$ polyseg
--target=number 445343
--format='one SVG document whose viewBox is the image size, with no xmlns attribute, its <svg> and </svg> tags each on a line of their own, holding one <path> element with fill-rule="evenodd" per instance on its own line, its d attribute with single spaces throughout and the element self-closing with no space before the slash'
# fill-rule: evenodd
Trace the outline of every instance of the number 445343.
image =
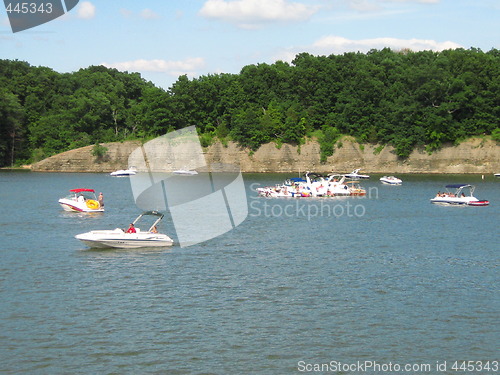
<svg viewBox="0 0 500 375">
<path fill-rule="evenodd" d="M 6 9 L 7 13 L 33 14 L 38 13 L 52 13 L 53 9 L 51 2 L 36 4 L 38 3 L 31 3 L 27 2 L 17 3 L 14 4 L 11 2 L 7 4 Z"/>
<path fill-rule="evenodd" d="M 455 361 L 451 367 L 451 369 L 455 371 L 472 372 L 472 371 L 477 372 L 484 371 L 489 372 L 489 371 L 497 373 L 499 369 L 499 361 Z"/>
</svg>

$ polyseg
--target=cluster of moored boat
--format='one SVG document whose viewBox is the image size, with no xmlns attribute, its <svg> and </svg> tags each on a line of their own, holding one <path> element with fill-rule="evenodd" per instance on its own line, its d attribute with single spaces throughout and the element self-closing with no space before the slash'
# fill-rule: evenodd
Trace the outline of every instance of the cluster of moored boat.
<svg viewBox="0 0 500 375">
<path fill-rule="evenodd" d="M 306 172 L 303 177 L 286 179 L 283 183 L 256 189 L 259 195 L 266 197 L 318 197 L 353 196 L 361 196 L 366 195 L 366 190 L 360 186 L 359 180 L 364 179 L 369 179 L 370 175 L 359 174 L 360 169 L 356 169 L 348 174 L 333 174 L 324 175 L 316 173 Z M 380 180 L 382 183 L 390 185 L 402 185 L 402 180 L 394 176 L 383 176 Z"/>
<path fill-rule="evenodd" d="M 257 189 L 258 195 L 266 197 L 323 197 L 346 196 L 361 196 L 366 195 L 366 190 L 359 185 L 359 181 L 355 180 L 351 180 L 345 175 L 332 174 L 325 176 L 315 173 L 306 172 L 303 177 L 297 178 L 291 178 L 286 180 L 281 184 L 259 188 Z"/>
</svg>

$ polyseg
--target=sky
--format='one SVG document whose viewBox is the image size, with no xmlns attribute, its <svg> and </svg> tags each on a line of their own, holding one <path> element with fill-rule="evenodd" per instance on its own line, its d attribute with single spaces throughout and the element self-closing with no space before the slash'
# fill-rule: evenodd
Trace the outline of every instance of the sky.
<svg viewBox="0 0 500 375">
<path fill-rule="evenodd" d="M 124 71 L 141 73 L 141 77 L 167 90 L 184 73 L 190 78 L 219 73 L 239 73 L 245 65 L 264 63 L 271 64 L 279 60 L 291 62 L 298 53 L 307 52 L 316 55 L 342 54 L 346 52 L 362 52 L 383 48 L 439 51 L 452 48 L 479 48 L 486 52 L 493 48 L 500 49 L 500 0 L 140 0 L 80 0 L 77 6 L 59 18 L 30 29 L 13 33 L 7 15 L 6 9 L 0 2 L 0 59 L 6 59 L 26 61 L 34 66 L 47 66 L 59 72 L 72 72 L 93 65 L 102 65 Z"/>
</svg>

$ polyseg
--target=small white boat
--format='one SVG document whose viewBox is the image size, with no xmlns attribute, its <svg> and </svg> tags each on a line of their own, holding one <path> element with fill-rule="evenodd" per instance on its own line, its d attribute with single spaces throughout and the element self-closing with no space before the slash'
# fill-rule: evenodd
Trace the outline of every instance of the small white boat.
<svg viewBox="0 0 500 375">
<path fill-rule="evenodd" d="M 94 230 L 89 232 L 76 235 L 75 238 L 83 242 L 88 246 L 92 248 L 134 248 L 165 247 L 172 246 L 173 240 L 165 234 L 160 234 L 155 231 L 156 226 L 162 219 L 164 215 L 156 211 L 145 211 L 135 219 L 131 226 L 135 227 L 135 232 L 124 231 L 123 229 L 117 228 L 113 230 Z M 135 226 L 143 216 L 153 216 L 157 218 L 147 231 L 143 231 Z"/>
<path fill-rule="evenodd" d="M 500 177 L 500 173 L 497 173 L 493 175 L 496 177 Z"/>
<path fill-rule="evenodd" d="M 193 170 L 179 169 L 181 170 L 177 170 L 173 171 L 174 174 L 179 175 L 197 175 L 198 173 L 197 171 Z"/>
<path fill-rule="evenodd" d="M 466 184 L 451 184 L 449 185 L 445 185 L 446 189 L 456 189 L 455 192 L 451 192 L 448 190 L 445 192 L 438 192 L 436 196 L 430 200 L 432 204 L 433 203 L 442 205 L 465 206 L 485 206 L 489 205 L 489 201 L 485 200 L 480 200 L 472 195 L 475 189 L 474 185 Z"/>
<path fill-rule="evenodd" d="M 369 179 L 370 177 L 369 175 L 365 175 L 359 174 L 359 171 L 362 169 L 355 169 L 355 170 L 348 174 L 343 175 L 347 178 L 354 179 Z"/>
<path fill-rule="evenodd" d="M 362 187 L 360 186 L 359 181 L 347 181 L 346 184 L 350 193 L 351 196 L 365 196 L 366 194 L 366 190 Z"/>
<path fill-rule="evenodd" d="M 394 176 L 384 176 L 380 178 L 380 181 L 385 184 L 392 185 L 400 185 L 402 184 L 402 180 Z"/>
<path fill-rule="evenodd" d="M 58 202 L 65 211 L 76 212 L 104 212 L 104 210 L 95 194 L 95 190 L 91 189 L 70 189 L 70 195 L 67 196 L 58 200 Z"/>
<path fill-rule="evenodd" d="M 130 169 L 122 170 L 118 170 L 110 173 L 110 176 L 119 177 L 131 176 L 136 174 L 137 172 L 136 168 L 132 167 Z"/>
</svg>

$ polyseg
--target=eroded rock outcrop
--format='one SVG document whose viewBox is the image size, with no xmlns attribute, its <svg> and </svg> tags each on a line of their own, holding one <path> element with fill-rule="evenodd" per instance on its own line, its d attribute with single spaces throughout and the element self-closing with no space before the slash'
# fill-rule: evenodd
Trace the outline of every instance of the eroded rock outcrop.
<svg viewBox="0 0 500 375">
<path fill-rule="evenodd" d="M 204 150 L 207 163 L 237 164 L 243 172 L 303 172 L 308 170 L 319 172 L 346 172 L 357 168 L 372 173 L 500 173 L 500 146 L 496 142 L 479 138 L 471 139 L 456 146 L 446 146 L 439 150 L 429 154 L 423 150 L 415 150 L 406 161 L 399 159 L 390 145 L 382 148 L 372 145 L 361 145 L 347 138 L 341 141 L 341 147 L 336 147 L 333 156 L 329 157 L 325 164 L 320 163 L 320 148 L 317 142 L 309 140 L 301 147 L 284 144 L 278 149 L 274 143 L 264 145 L 253 153 L 230 142 L 225 146 L 217 142 Z M 128 156 L 142 144 L 138 141 L 101 144 L 108 149 L 106 153 L 101 159 L 92 155 L 93 145 L 62 153 L 38 162 L 31 167 L 35 171 L 68 172 L 110 172 L 114 170 L 128 168 Z"/>
</svg>

